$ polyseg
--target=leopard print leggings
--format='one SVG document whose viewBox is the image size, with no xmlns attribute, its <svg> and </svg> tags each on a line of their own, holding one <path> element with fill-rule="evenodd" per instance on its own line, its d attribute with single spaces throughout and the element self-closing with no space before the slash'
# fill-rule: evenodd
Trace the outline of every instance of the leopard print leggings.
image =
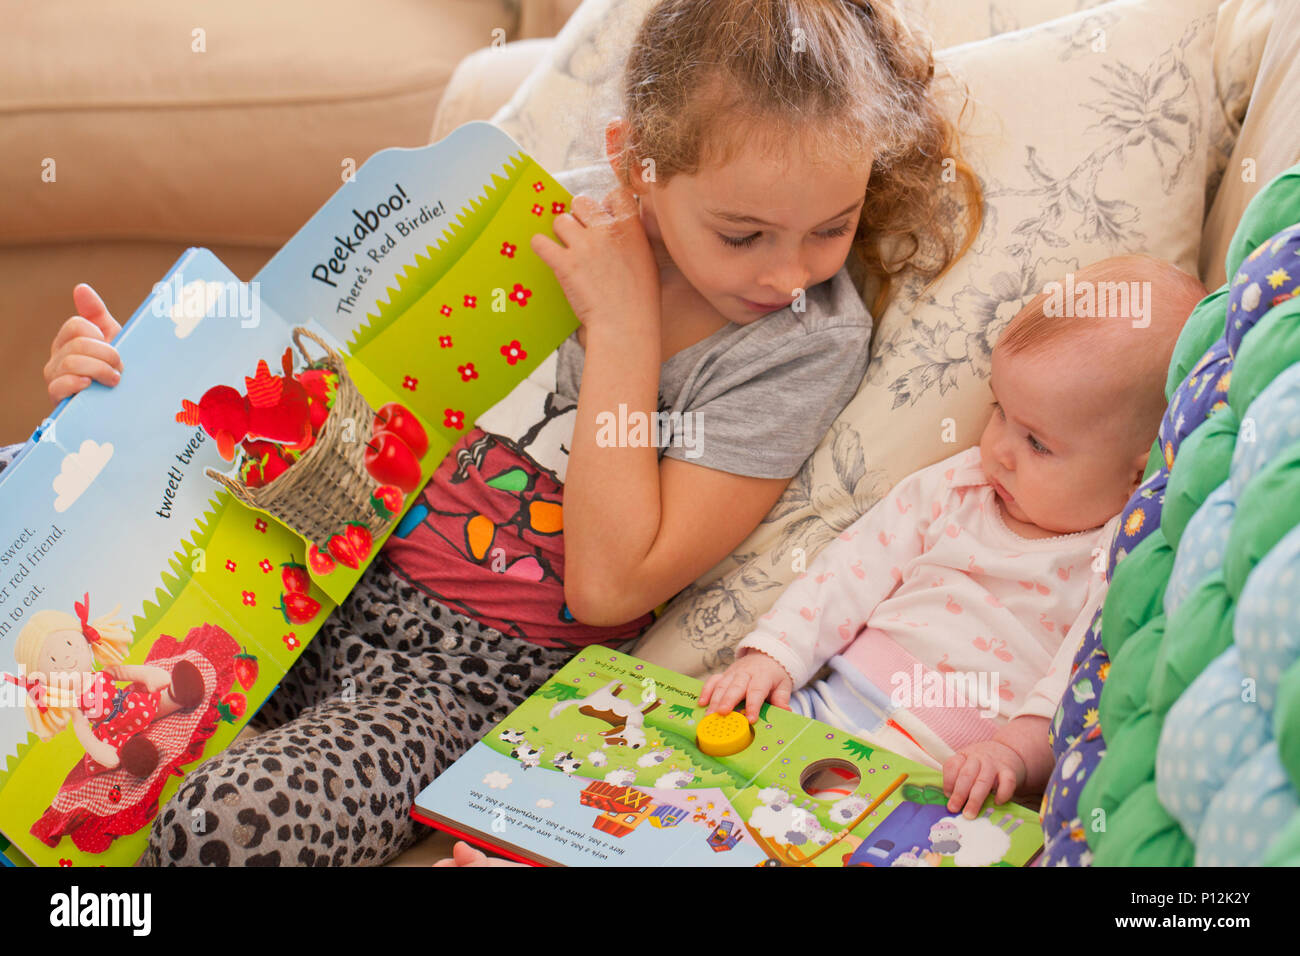
<svg viewBox="0 0 1300 956">
<path fill-rule="evenodd" d="M 405 579 L 381 552 L 342 605 L 335 610 L 251 723 L 260 733 L 208 759 L 189 774 L 152 823 L 148 846 L 137 865 L 379 865 L 432 832 L 409 817 L 411 805 L 424 787 L 570 659 L 572 650 L 544 648 L 503 634 L 448 609 Z"/>
</svg>

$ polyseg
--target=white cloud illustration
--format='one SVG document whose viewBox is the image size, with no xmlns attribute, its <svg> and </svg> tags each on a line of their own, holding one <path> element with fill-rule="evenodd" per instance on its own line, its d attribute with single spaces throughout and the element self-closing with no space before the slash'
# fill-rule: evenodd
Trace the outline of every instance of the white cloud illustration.
<svg viewBox="0 0 1300 956">
<path fill-rule="evenodd" d="M 78 452 L 66 454 L 62 461 L 60 474 L 53 479 L 53 489 L 56 494 L 54 508 L 56 512 L 63 512 L 74 503 L 95 479 L 113 455 L 113 445 L 107 442 L 102 445 L 87 438 L 82 443 Z"/>
<path fill-rule="evenodd" d="M 482 783 L 492 789 L 505 789 L 509 787 L 512 782 L 512 778 L 508 774 L 498 771 L 491 771 L 484 776 Z"/>
<path fill-rule="evenodd" d="M 536 803 L 536 807 L 544 809 L 548 809 L 554 806 L 554 801 L 548 798 L 539 798 Z"/>
</svg>

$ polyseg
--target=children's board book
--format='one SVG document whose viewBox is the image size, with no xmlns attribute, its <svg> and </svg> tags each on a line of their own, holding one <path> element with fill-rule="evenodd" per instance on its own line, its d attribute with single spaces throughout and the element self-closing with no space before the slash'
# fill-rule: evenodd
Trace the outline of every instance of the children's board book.
<svg viewBox="0 0 1300 956">
<path fill-rule="evenodd" d="M 528 241 L 568 207 L 571 196 L 498 128 L 476 121 L 427 148 L 383 150 L 372 157 L 247 284 L 204 248 L 187 250 L 113 340 L 125 366 L 120 385 L 93 385 L 58 407 L 0 479 L 0 764 L 0 826 L 5 860 L 43 865 L 131 865 L 143 851 L 150 823 L 188 769 L 229 745 L 391 534 L 404 534 L 407 511 L 442 458 L 482 413 L 501 399 L 578 326 L 559 285 Z"/>
<path fill-rule="evenodd" d="M 425 789 L 416 800 L 412 816 L 514 860 L 541 865 L 592 866 L 1022 866 L 1041 849 L 1042 835 L 1036 812 L 1019 805 L 988 805 L 973 821 L 947 811 L 940 772 L 882 750 L 835 728 L 767 704 L 752 728 L 741 713 L 708 716 L 698 704 L 700 681 L 599 646 L 585 649 Z"/>
</svg>

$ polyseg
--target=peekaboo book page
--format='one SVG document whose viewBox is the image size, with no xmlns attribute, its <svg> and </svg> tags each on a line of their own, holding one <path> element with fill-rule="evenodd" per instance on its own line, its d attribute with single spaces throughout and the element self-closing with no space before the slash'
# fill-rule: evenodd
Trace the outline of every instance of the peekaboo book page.
<svg viewBox="0 0 1300 956">
<path fill-rule="evenodd" d="M 533 370 L 578 325 L 552 272 L 531 251 L 528 240 L 568 207 L 572 197 L 500 130 L 476 121 L 427 148 L 385 150 L 373 156 L 247 284 L 205 249 L 188 250 L 115 338 L 125 373 L 114 389 L 95 384 L 59 406 L 0 479 L 0 730 L 0 826 L 11 861 L 18 852 L 39 865 L 131 865 L 142 852 L 150 821 L 190 768 L 230 744 L 398 524 L 439 462 L 479 416 Z M 109 654 L 84 672 L 77 656 L 117 633 L 121 624 L 131 679 L 95 680 Z M 118 754 L 118 765 L 90 756 L 86 738 L 102 759 L 106 740 Z"/>
<path fill-rule="evenodd" d="M 1042 834 L 1035 811 L 1016 804 L 994 805 L 991 796 L 973 821 L 947 811 L 940 771 L 912 762 L 821 722 L 765 704 L 749 738 L 727 754 L 703 752 L 696 736 L 706 712 L 699 704 L 700 681 L 603 647 L 591 646 L 580 653 L 434 781 L 416 799 L 413 817 L 526 863 L 573 866 L 1022 866 L 1042 848 Z"/>
</svg>

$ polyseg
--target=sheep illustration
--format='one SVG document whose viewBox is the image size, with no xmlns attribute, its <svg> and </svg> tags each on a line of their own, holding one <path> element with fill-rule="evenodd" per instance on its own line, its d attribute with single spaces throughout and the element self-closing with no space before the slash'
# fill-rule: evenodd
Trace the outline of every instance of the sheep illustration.
<svg viewBox="0 0 1300 956">
<path fill-rule="evenodd" d="M 555 755 L 552 759 L 552 765 L 567 775 L 575 773 L 582 764 L 581 759 L 577 758 L 569 751 L 565 751 Z"/>
<path fill-rule="evenodd" d="M 535 768 L 539 765 L 541 756 L 544 751 L 544 747 L 534 748 L 525 740 L 513 749 L 512 755 L 521 765 L 523 769 Z"/>
</svg>

